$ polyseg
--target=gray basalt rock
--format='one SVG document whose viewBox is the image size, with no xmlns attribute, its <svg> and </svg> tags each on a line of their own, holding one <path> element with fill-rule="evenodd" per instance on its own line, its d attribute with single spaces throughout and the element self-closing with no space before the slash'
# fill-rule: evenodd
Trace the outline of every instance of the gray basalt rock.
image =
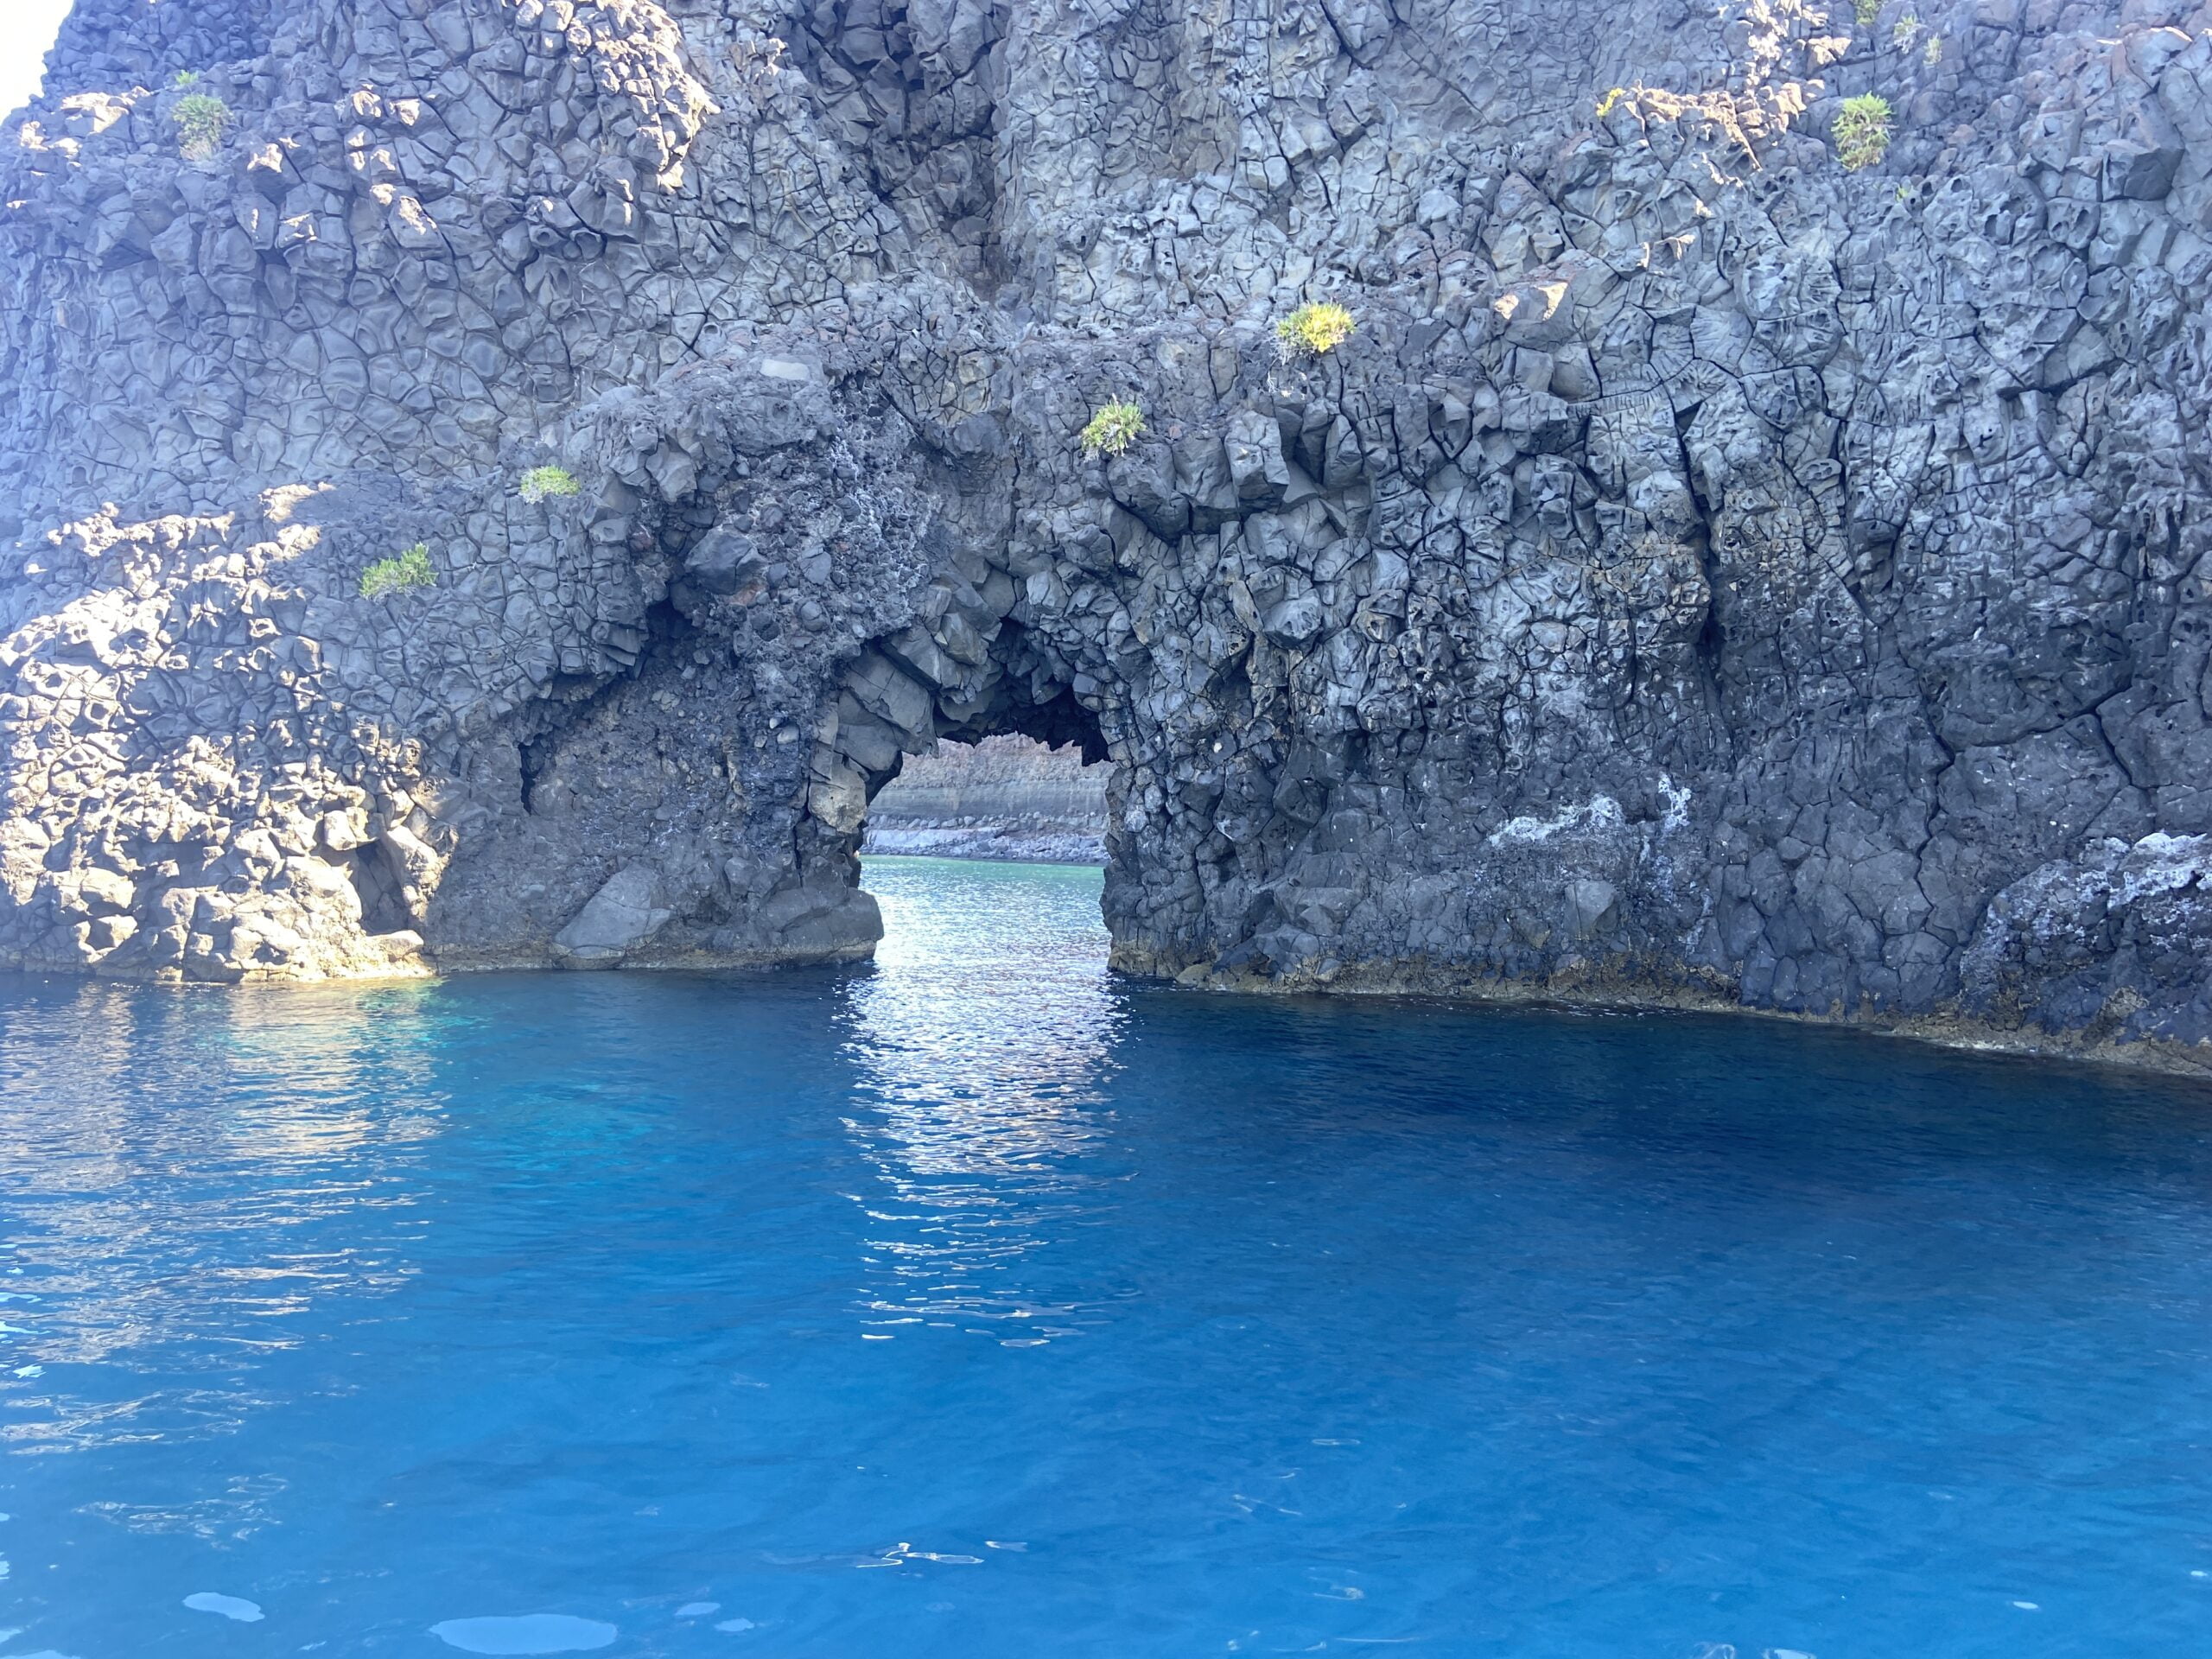
<svg viewBox="0 0 2212 1659">
<path fill-rule="evenodd" d="M 1106 912 L 1120 967 L 1226 987 L 1377 988 L 1742 1006 L 2187 1065 L 2210 1056 L 2212 486 L 2196 440 L 2212 416 L 2212 11 L 2176 3 L 1887 5 L 1872 22 L 1802 0 L 1739 10 L 1557 0 L 1287 0 L 1261 8 L 728 0 L 204 0 L 188 8 L 79 0 L 37 101 L 0 134 L 0 957 L 18 966 L 152 979 L 307 977 L 561 961 L 714 964 L 864 956 L 880 928 L 853 855 L 873 792 L 938 740 L 1020 732 L 1111 761 Z M 1894 111 L 1882 159 L 1846 172 L 1828 137 L 1841 99 L 1868 92 Z M 1286 358 L 1274 323 L 1321 298 L 1356 316 L 1341 346 Z M 232 112 L 212 152 L 181 154 L 179 73 Z M 1113 398 L 1144 411 L 1125 454 L 1088 456 L 1076 435 Z M 363 598 L 364 570 L 421 544 L 435 582 Z M 551 464 L 577 491 L 524 500 L 521 475 Z"/>
<path fill-rule="evenodd" d="M 586 968 L 617 966 L 629 952 L 648 943 L 675 913 L 665 904 L 658 872 L 651 866 L 632 865 L 615 872 L 553 941 L 555 957 L 566 965 Z"/>
</svg>

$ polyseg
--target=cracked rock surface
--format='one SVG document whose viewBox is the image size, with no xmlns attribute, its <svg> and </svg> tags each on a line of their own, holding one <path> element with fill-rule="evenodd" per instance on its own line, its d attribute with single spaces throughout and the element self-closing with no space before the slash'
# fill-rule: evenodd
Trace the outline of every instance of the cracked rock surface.
<svg viewBox="0 0 2212 1659">
<path fill-rule="evenodd" d="M 509 963 L 715 964 L 861 957 L 880 931 L 854 855 L 873 791 L 939 740 L 1019 732 L 1111 761 L 1106 912 L 1121 968 L 1231 988 L 1408 989 L 1742 1006 L 2183 1065 L 2212 1055 L 2212 10 L 2160 0 L 1885 4 L 1870 23 L 1808 0 L 79 0 L 37 101 L 0 133 L 0 958 L 22 968 L 166 979 L 302 978 Z M 1844 98 L 1873 92 L 1893 111 L 1880 159 L 1846 171 L 1829 131 Z M 1325 299 L 1357 321 L 1333 350 L 1286 357 L 1274 323 Z M 1119 455 L 1086 455 L 1077 434 L 1111 399 L 1137 404 L 1144 429 Z M 363 572 L 420 545 L 435 581 L 364 598 Z M 178 105 L 221 99 L 219 136 L 184 154 Z M 527 500 L 522 475 L 550 465 L 576 489 Z"/>
</svg>

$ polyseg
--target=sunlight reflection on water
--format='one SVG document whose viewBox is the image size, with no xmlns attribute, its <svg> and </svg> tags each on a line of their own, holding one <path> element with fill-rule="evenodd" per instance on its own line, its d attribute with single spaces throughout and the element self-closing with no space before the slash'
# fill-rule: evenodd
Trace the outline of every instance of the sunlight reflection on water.
<svg viewBox="0 0 2212 1659">
<path fill-rule="evenodd" d="M 859 1098 L 874 1109 L 846 1121 L 855 1142 L 881 1176 L 879 1189 L 860 1198 L 869 1221 L 869 1325 L 971 1321 L 1003 1341 L 1032 1344 L 1074 1332 L 1085 1310 L 1079 1302 L 1050 1298 L 1024 1277 L 1023 1258 L 1065 1233 L 1080 1215 L 1084 1193 L 1100 1181 L 1109 1124 L 1099 1106 L 1126 1014 L 1106 969 L 1108 937 L 1097 913 L 1101 872 L 899 858 L 868 858 L 863 883 L 882 905 L 887 931 L 874 971 L 852 983 L 849 1053 L 859 1071 Z"/>
<path fill-rule="evenodd" d="M 231 1430 L 261 1401 L 242 1370 L 253 1357 L 296 1345 L 296 1321 L 334 1293 L 386 1294 L 410 1275 L 410 1171 L 441 1119 L 416 1030 L 420 987 L 157 993 L 82 984 L 51 989 L 15 1006 L 0 1033 L 0 1096 L 8 1101 L 9 1164 L 39 1179 L 13 1197 L 0 1262 L 7 1372 L 38 1388 L 13 1398 L 0 1437 L 12 1450 L 61 1449 Z M 118 1514 L 119 1521 L 210 1535 L 232 1530 L 262 1494 L 245 1489 L 182 1510 Z M 317 1228 L 342 1221 L 345 1243 L 318 1249 Z"/>
<path fill-rule="evenodd" d="M 1417 1002 L 1225 997 L 1107 976 L 1095 872 L 899 861 L 870 866 L 892 927 L 879 964 L 753 975 L 515 973 L 426 984 L 200 991 L 0 981 L 0 1650 L 110 1659 L 576 1651 L 983 1659 L 1422 1648 L 1456 1659 L 1786 1652 L 1952 1659 L 2202 1651 L 2212 1486 L 2212 1122 L 2202 1087 L 2009 1064 L 1752 1021 L 1482 1012 Z"/>
</svg>

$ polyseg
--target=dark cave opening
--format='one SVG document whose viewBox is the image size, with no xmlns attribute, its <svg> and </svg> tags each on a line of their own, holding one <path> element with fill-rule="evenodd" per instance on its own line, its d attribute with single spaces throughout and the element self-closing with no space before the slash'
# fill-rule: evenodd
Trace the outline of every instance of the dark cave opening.
<svg viewBox="0 0 2212 1659">
<path fill-rule="evenodd" d="M 995 718 L 946 730 L 940 738 L 971 744 L 1003 735 L 1029 739 L 1049 749 L 1076 748 L 1084 766 L 1103 765 L 1109 761 L 1109 750 L 1095 714 L 1081 703 L 1071 689 L 1064 687 L 1049 701 L 1025 705 L 1001 704 L 991 710 Z"/>
</svg>

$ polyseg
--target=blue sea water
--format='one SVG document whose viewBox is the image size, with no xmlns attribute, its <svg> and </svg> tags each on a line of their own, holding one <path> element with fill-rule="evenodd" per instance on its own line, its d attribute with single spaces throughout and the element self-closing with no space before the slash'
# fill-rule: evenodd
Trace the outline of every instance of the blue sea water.
<svg viewBox="0 0 2212 1659">
<path fill-rule="evenodd" d="M 872 968 L 741 977 L 559 975 L 230 992 L 16 982 L 0 993 L 0 1656 L 324 1656 L 562 1652 L 805 1659 L 1131 1659 L 1147 1656 L 1383 1652 L 1544 1659 L 2142 1656 L 2212 1652 L 2212 1090 L 1754 1021 L 1225 998 L 1108 977 L 1093 871 L 872 860 L 891 935 Z"/>
</svg>

